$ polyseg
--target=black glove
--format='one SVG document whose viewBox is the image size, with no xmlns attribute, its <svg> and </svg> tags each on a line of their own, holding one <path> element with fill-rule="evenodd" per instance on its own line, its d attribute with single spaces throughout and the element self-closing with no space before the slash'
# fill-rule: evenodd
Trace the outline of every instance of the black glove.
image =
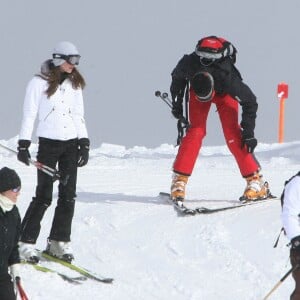
<svg viewBox="0 0 300 300">
<path fill-rule="evenodd" d="M 31 141 L 29 140 L 19 140 L 18 143 L 18 149 L 17 147 L 18 152 L 17 156 L 18 160 L 22 162 L 28 166 L 29 166 L 30 162 L 29 161 L 31 157 L 28 148 L 30 147 Z"/>
<path fill-rule="evenodd" d="M 253 137 L 249 137 L 243 136 L 242 139 L 242 143 L 241 147 L 242 149 L 246 146 L 248 153 L 253 153 L 255 148 L 257 145 L 257 139 Z"/>
<path fill-rule="evenodd" d="M 291 243 L 290 258 L 292 266 L 300 265 L 300 236 L 297 236 L 291 240 Z"/>
<path fill-rule="evenodd" d="M 291 248 L 295 250 L 298 250 L 300 254 L 300 236 L 297 236 L 295 237 L 291 240 Z"/>
<path fill-rule="evenodd" d="M 88 163 L 89 157 L 89 150 L 90 142 L 88 138 L 82 138 L 78 140 L 78 164 L 77 162 L 78 167 L 80 167 L 84 166 Z"/>
</svg>

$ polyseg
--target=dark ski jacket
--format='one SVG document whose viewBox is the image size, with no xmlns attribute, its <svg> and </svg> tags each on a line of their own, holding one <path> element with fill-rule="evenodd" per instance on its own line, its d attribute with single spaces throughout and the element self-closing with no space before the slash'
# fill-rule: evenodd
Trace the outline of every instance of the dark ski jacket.
<svg viewBox="0 0 300 300">
<path fill-rule="evenodd" d="M 214 86 L 216 94 L 228 94 L 238 101 L 242 107 L 242 113 L 241 126 L 243 130 L 243 135 L 249 138 L 254 137 L 256 114 L 258 106 L 255 95 L 247 85 L 243 81 L 240 73 L 234 65 L 230 57 L 226 57 L 222 59 L 214 61 L 214 62 L 206 66 L 201 63 L 198 55 L 194 52 L 188 55 L 184 55 L 172 72 L 172 81 L 176 80 L 179 85 L 186 85 L 187 82 L 191 80 L 196 73 L 203 71 L 209 72 L 214 77 Z"/>
<path fill-rule="evenodd" d="M 19 212 L 17 207 L 14 205 L 13 209 L 4 213 L 0 206 L 0 279 L 4 277 L 8 274 L 8 267 L 13 264 L 20 263 L 20 260 L 18 248 L 18 243 L 20 231 L 20 227 L 21 221 Z"/>
</svg>

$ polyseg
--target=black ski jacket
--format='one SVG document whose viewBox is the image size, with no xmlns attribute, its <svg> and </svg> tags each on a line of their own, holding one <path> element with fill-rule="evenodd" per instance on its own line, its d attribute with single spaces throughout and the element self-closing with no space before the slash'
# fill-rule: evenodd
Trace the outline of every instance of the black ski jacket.
<svg viewBox="0 0 300 300">
<path fill-rule="evenodd" d="M 254 137 L 256 114 L 258 106 L 255 95 L 247 85 L 243 81 L 240 73 L 234 65 L 230 57 L 226 57 L 220 60 L 218 60 L 206 66 L 201 63 L 198 55 L 194 52 L 188 55 L 184 55 L 172 72 L 172 82 L 175 81 L 180 85 L 185 86 L 193 77 L 197 73 L 203 71 L 209 72 L 214 78 L 214 86 L 216 94 L 228 94 L 238 101 L 242 107 L 242 113 L 241 126 L 243 130 L 243 136 L 249 138 Z"/>
<path fill-rule="evenodd" d="M 20 231 L 20 225 L 21 221 L 18 209 L 15 205 L 13 209 L 4 213 L 0 206 L 0 279 L 4 277 L 8 274 L 8 267 L 13 264 L 20 263 L 20 260 L 18 248 L 18 243 Z"/>
</svg>

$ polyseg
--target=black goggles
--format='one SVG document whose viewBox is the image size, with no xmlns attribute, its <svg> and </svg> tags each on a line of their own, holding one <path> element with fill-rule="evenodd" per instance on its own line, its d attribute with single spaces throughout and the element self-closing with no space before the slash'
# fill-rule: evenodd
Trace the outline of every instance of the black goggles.
<svg viewBox="0 0 300 300">
<path fill-rule="evenodd" d="M 69 55 L 57 54 L 53 54 L 53 59 L 55 58 L 62 59 L 69 63 L 70 64 L 74 65 L 78 65 L 80 60 L 81 55 Z"/>
</svg>

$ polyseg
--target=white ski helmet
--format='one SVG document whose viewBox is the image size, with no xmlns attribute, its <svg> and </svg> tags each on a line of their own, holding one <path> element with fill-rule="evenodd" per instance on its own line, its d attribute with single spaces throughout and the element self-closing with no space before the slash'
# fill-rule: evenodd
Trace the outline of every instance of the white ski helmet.
<svg viewBox="0 0 300 300">
<path fill-rule="evenodd" d="M 66 60 L 58 55 L 65 56 L 76 56 L 80 57 L 79 52 L 75 45 L 70 42 L 66 41 L 61 41 L 63 42 L 60 42 L 54 47 L 53 52 L 53 60 L 52 58 L 53 63 L 55 66 L 59 66 L 63 64 Z"/>
</svg>

